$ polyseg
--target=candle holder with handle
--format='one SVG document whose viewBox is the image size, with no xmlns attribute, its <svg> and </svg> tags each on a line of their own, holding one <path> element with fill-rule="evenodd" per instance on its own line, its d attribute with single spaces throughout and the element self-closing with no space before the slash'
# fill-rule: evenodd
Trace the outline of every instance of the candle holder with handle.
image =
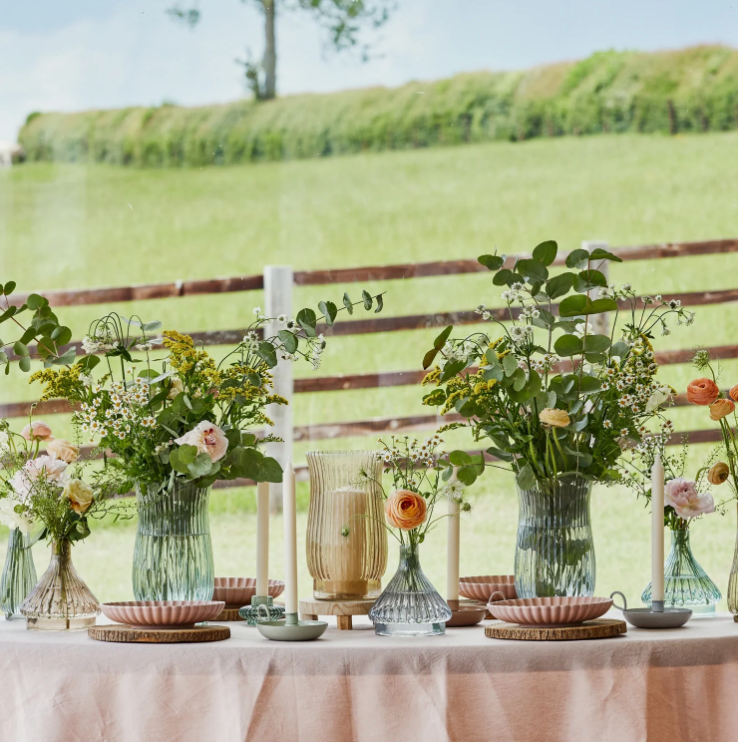
<svg viewBox="0 0 738 742">
<path fill-rule="evenodd" d="M 254 626 L 262 622 L 275 622 L 283 619 L 285 615 L 285 607 L 280 605 L 275 605 L 271 596 L 260 596 L 256 595 L 251 598 L 251 605 L 240 608 L 239 612 L 239 616 L 245 620 L 250 626 Z"/>
<path fill-rule="evenodd" d="M 614 591 L 610 596 L 613 601 L 613 607 L 621 610 L 626 621 L 637 628 L 656 629 L 679 628 L 688 622 L 692 615 L 692 609 L 664 607 L 663 601 L 653 601 L 652 607 L 628 608 L 625 596 L 621 591 Z M 622 606 L 617 605 L 614 601 L 615 596 L 620 596 L 624 602 Z"/>
</svg>

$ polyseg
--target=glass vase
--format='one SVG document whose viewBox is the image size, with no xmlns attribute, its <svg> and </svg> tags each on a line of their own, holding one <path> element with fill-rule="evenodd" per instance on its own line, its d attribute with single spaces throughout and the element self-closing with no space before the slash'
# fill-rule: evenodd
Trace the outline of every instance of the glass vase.
<svg viewBox="0 0 738 742">
<path fill-rule="evenodd" d="M 555 479 L 538 483 L 534 488 L 527 490 L 518 489 L 519 501 L 519 515 L 515 559 L 515 581 L 518 598 L 565 596 L 592 596 L 594 591 L 596 567 L 590 515 L 591 481 L 577 474 L 564 474 Z"/>
<path fill-rule="evenodd" d="M 375 626 L 375 631 L 378 635 L 423 636 L 445 634 L 445 624 L 452 616 L 451 609 L 435 589 L 424 573 L 420 565 L 417 545 L 402 544 L 400 548 L 400 560 L 398 570 L 370 611 L 369 616 Z"/>
<path fill-rule="evenodd" d="M 100 611 L 100 604 L 76 571 L 72 562 L 72 543 L 68 541 L 51 543 L 51 560 L 48 568 L 23 603 L 20 610 L 27 620 L 27 628 L 33 630 L 76 630 L 85 629 L 95 624 L 96 618 Z"/>
<path fill-rule="evenodd" d="M 671 547 L 664 568 L 664 606 L 669 607 L 688 608 L 693 611 L 693 617 L 710 617 L 716 615 L 716 607 L 722 596 L 720 591 L 694 557 L 691 550 L 689 528 L 671 530 Z M 641 598 L 645 605 L 651 606 L 651 582 L 643 592 Z"/>
<path fill-rule="evenodd" d="M 310 497 L 306 546 L 308 570 L 313 578 L 314 598 L 332 600 L 364 600 L 377 598 L 381 591 L 381 579 L 387 567 L 387 539 L 381 490 L 382 464 L 374 451 L 345 451 L 341 452 L 307 452 L 307 459 L 310 476 Z"/>
<path fill-rule="evenodd" d="M 212 600 L 214 588 L 214 566 L 208 514 L 209 488 L 198 488 L 191 483 L 184 483 L 175 479 L 172 484 L 162 489 L 157 485 L 141 485 L 136 488 L 138 508 L 138 525 L 135 542 L 133 564 L 133 590 L 136 600 L 158 601 L 163 600 Z"/>
<path fill-rule="evenodd" d="M 18 614 L 22 603 L 38 581 L 32 554 L 30 534 L 23 534 L 18 528 L 10 528 L 5 562 L 0 583 L 0 607 L 7 620 Z"/>
</svg>

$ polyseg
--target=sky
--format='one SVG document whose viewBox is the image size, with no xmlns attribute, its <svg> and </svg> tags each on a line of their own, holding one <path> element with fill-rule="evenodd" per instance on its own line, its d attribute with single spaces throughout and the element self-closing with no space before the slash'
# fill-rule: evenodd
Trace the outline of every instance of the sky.
<svg viewBox="0 0 738 742">
<path fill-rule="evenodd" d="M 352 55 L 327 53 L 320 30 L 305 11 L 278 16 L 278 90 L 282 94 L 380 85 L 395 86 L 411 80 L 438 79 L 461 71 L 517 69 L 555 61 L 580 58 L 604 49 L 658 50 L 702 43 L 721 43 L 738 46 L 738 0 L 506 0 L 398 0 L 397 10 L 384 28 L 369 37 L 375 44 L 375 57 L 365 64 Z M 253 0 L 199 0 L 202 22 L 193 30 L 172 21 L 164 12 L 174 0 L 0 0 L 0 140 L 14 141 L 20 126 L 31 111 L 61 111 L 159 104 L 165 101 L 188 105 L 230 101 L 246 95 L 242 72 L 235 59 L 244 58 L 248 47 L 256 58 L 261 55 L 262 22 Z"/>
</svg>

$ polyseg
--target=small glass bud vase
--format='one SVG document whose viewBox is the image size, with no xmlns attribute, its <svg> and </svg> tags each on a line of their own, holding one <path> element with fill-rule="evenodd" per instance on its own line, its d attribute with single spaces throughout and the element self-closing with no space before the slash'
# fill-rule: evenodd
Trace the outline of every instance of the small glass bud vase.
<svg viewBox="0 0 738 742">
<path fill-rule="evenodd" d="M 37 576 L 32 554 L 30 534 L 23 534 L 18 528 L 10 528 L 5 563 L 0 584 L 0 607 L 7 620 L 18 614 L 22 603 L 37 583 Z"/>
<path fill-rule="evenodd" d="M 720 591 L 694 557 L 691 550 L 689 528 L 671 530 L 671 547 L 664 567 L 664 603 L 665 607 L 688 608 L 693 611 L 693 618 L 716 616 L 716 607 L 722 596 Z M 641 596 L 643 604 L 651 606 L 651 583 L 649 583 Z"/>
<path fill-rule="evenodd" d="M 62 631 L 86 629 L 95 624 L 96 618 L 100 611 L 100 604 L 85 583 L 79 576 L 72 563 L 72 542 L 66 541 L 52 542 L 51 549 L 52 553 L 50 565 L 37 584 L 22 604 L 20 613 L 27 618 L 27 628 L 33 630 L 49 630 Z"/>
<path fill-rule="evenodd" d="M 375 631 L 377 635 L 411 636 L 428 636 L 445 634 L 445 622 L 451 619 L 452 613 L 448 605 L 439 594 L 425 575 L 420 565 L 417 545 L 402 544 L 400 548 L 400 563 L 396 573 L 370 611 L 369 617 L 375 625 Z"/>
</svg>

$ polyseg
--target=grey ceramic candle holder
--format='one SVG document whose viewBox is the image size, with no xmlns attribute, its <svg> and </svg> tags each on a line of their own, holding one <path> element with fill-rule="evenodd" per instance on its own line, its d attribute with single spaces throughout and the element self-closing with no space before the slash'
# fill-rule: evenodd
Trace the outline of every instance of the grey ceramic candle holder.
<svg viewBox="0 0 738 742">
<path fill-rule="evenodd" d="M 686 624 L 692 615 L 692 609 L 664 607 L 663 601 L 653 601 L 652 607 L 635 608 L 627 609 L 627 599 L 621 591 L 614 591 L 610 597 L 613 601 L 613 606 L 622 612 L 626 621 L 637 628 L 654 629 L 678 628 Z M 614 601 L 614 596 L 620 596 L 623 601 L 622 607 L 617 605 Z"/>
<path fill-rule="evenodd" d="M 298 620 L 298 613 L 287 613 L 284 620 L 278 621 L 263 621 L 256 624 L 258 631 L 268 639 L 278 641 L 310 641 L 318 638 L 324 633 L 328 626 L 328 622 L 309 620 Z"/>
<path fill-rule="evenodd" d="M 286 611 L 282 605 L 275 605 L 271 596 L 252 596 L 250 605 L 240 608 L 239 612 L 239 616 L 245 620 L 249 626 L 254 626 L 261 622 L 270 621 L 277 621 L 283 619 Z"/>
</svg>

